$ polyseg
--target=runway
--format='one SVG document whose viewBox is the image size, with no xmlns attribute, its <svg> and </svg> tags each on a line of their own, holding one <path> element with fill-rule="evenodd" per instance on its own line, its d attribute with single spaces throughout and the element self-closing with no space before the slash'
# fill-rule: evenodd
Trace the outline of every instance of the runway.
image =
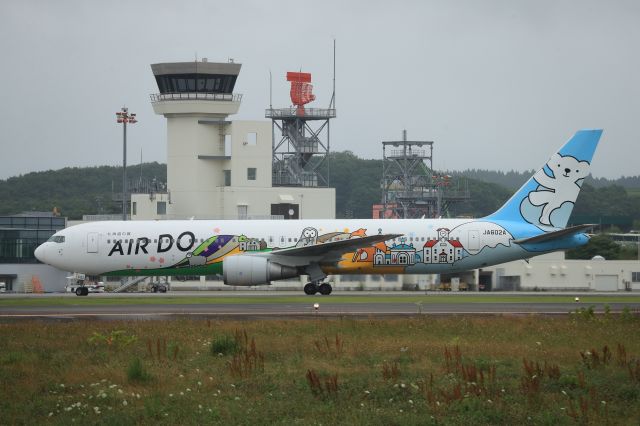
<svg viewBox="0 0 640 426">
<path fill-rule="evenodd" d="M 149 319 L 200 318 L 242 319 L 263 318 L 282 319 L 286 318 L 309 319 L 320 317 L 378 317 L 432 315 L 566 315 L 580 308 L 593 306 L 596 313 L 602 313 L 608 308 L 612 313 L 620 312 L 626 307 L 632 312 L 640 312 L 640 298 L 635 295 L 623 297 L 618 293 L 607 295 L 595 295 L 591 293 L 580 295 L 581 301 L 576 303 L 574 294 L 550 295 L 512 293 L 504 294 L 427 295 L 419 292 L 336 294 L 329 296 L 301 296 L 296 292 L 204 292 L 178 292 L 165 294 L 92 294 L 86 298 L 73 295 L 34 295 L 32 304 L 27 300 L 25 305 L 8 305 L 1 302 L 22 299 L 22 295 L 3 295 L 0 299 L 0 321 L 8 321 L 37 318 L 66 320 L 83 319 L 88 320 Z"/>
</svg>

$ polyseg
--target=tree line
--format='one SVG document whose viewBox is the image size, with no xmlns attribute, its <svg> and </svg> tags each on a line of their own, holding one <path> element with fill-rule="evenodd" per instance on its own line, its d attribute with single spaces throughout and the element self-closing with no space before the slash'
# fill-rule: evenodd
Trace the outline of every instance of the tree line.
<svg viewBox="0 0 640 426">
<path fill-rule="evenodd" d="M 122 167 L 110 166 L 98 167 L 77 167 L 29 173 L 0 181 L 0 214 L 8 215 L 31 211 L 51 212 L 55 208 L 63 215 L 71 219 L 81 219 L 84 214 L 113 214 L 121 211 L 121 204 L 117 204 L 113 200 L 115 194 L 120 194 L 122 189 Z M 135 166 L 127 167 L 128 180 L 133 181 L 140 177 L 148 179 L 155 178 L 166 183 L 166 165 L 153 162 Z"/>
</svg>

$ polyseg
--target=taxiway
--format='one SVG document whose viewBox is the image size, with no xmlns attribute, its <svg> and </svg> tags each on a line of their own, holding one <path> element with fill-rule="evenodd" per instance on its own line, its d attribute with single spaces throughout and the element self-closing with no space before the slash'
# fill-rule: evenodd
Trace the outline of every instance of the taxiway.
<svg viewBox="0 0 640 426">
<path fill-rule="evenodd" d="M 593 306 L 595 312 L 620 312 L 626 307 L 634 312 L 640 311 L 640 300 L 636 296 L 620 297 L 620 293 L 605 295 L 586 293 L 582 295 L 570 294 L 548 295 L 548 301 L 537 293 L 531 294 L 531 302 L 527 301 L 526 294 L 518 293 L 498 294 L 494 293 L 453 296 L 444 302 L 435 295 L 427 295 L 423 292 L 362 293 L 339 293 L 329 296 L 299 296 L 299 292 L 264 292 L 242 291 L 233 292 L 175 292 L 164 294 L 92 294 L 87 297 L 78 297 L 72 294 L 32 295 L 33 303 L 15 304 L 0 304 L 0 319 L 9 320 L 43 318 L 52 319 L 162 319 L 185 317 L 247 318 L 305 318 L 353 316 L 369 317 L 431 315 L 528 315 L 532 314 L 565 315 L 580 308 Z M 597 296 L 597 302 L 575 302 L 575 297 L 587 298 Z M 0 299 L 10 300 L 16 298 L 24 299 L 24 295 L 3 295 Z M 203 302 L 193 303 L 195 297 L 207 299 Z"/>
</svg>

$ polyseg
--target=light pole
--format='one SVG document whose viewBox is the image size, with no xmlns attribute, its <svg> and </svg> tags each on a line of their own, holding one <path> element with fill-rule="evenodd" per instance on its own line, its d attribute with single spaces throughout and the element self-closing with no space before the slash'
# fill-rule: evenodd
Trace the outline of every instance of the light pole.
<svg viewBox="0 0 640 426">
<path fill-rule="evenodd" d="M 133 124 L 137 122 L 136 115 L 135 113 L 129 113 L 127 107 L 122 107 L 120 112 L 116 112 L 117 119 L 117 123 L 123 123 L 123 172 L 122 195 L 122 220 L 125 221 L 127 220 L 127 202 L 126 197 L 127 193 L 126 158 L 126 137 L 127 123 Z"/>
</svg>

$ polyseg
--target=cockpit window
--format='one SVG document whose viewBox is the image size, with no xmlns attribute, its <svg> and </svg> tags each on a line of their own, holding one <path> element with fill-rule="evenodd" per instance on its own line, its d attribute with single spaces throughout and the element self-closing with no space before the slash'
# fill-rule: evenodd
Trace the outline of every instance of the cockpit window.
<svg viewBox="0 0 640 426">
<path fill-rule="evenodd" d="M 65 237 L 61 235 L 53 235 L 53 236 L 49 238 L 48 242 L 60 243 L 64 243 L 65 241 Z"/>
</svg>

